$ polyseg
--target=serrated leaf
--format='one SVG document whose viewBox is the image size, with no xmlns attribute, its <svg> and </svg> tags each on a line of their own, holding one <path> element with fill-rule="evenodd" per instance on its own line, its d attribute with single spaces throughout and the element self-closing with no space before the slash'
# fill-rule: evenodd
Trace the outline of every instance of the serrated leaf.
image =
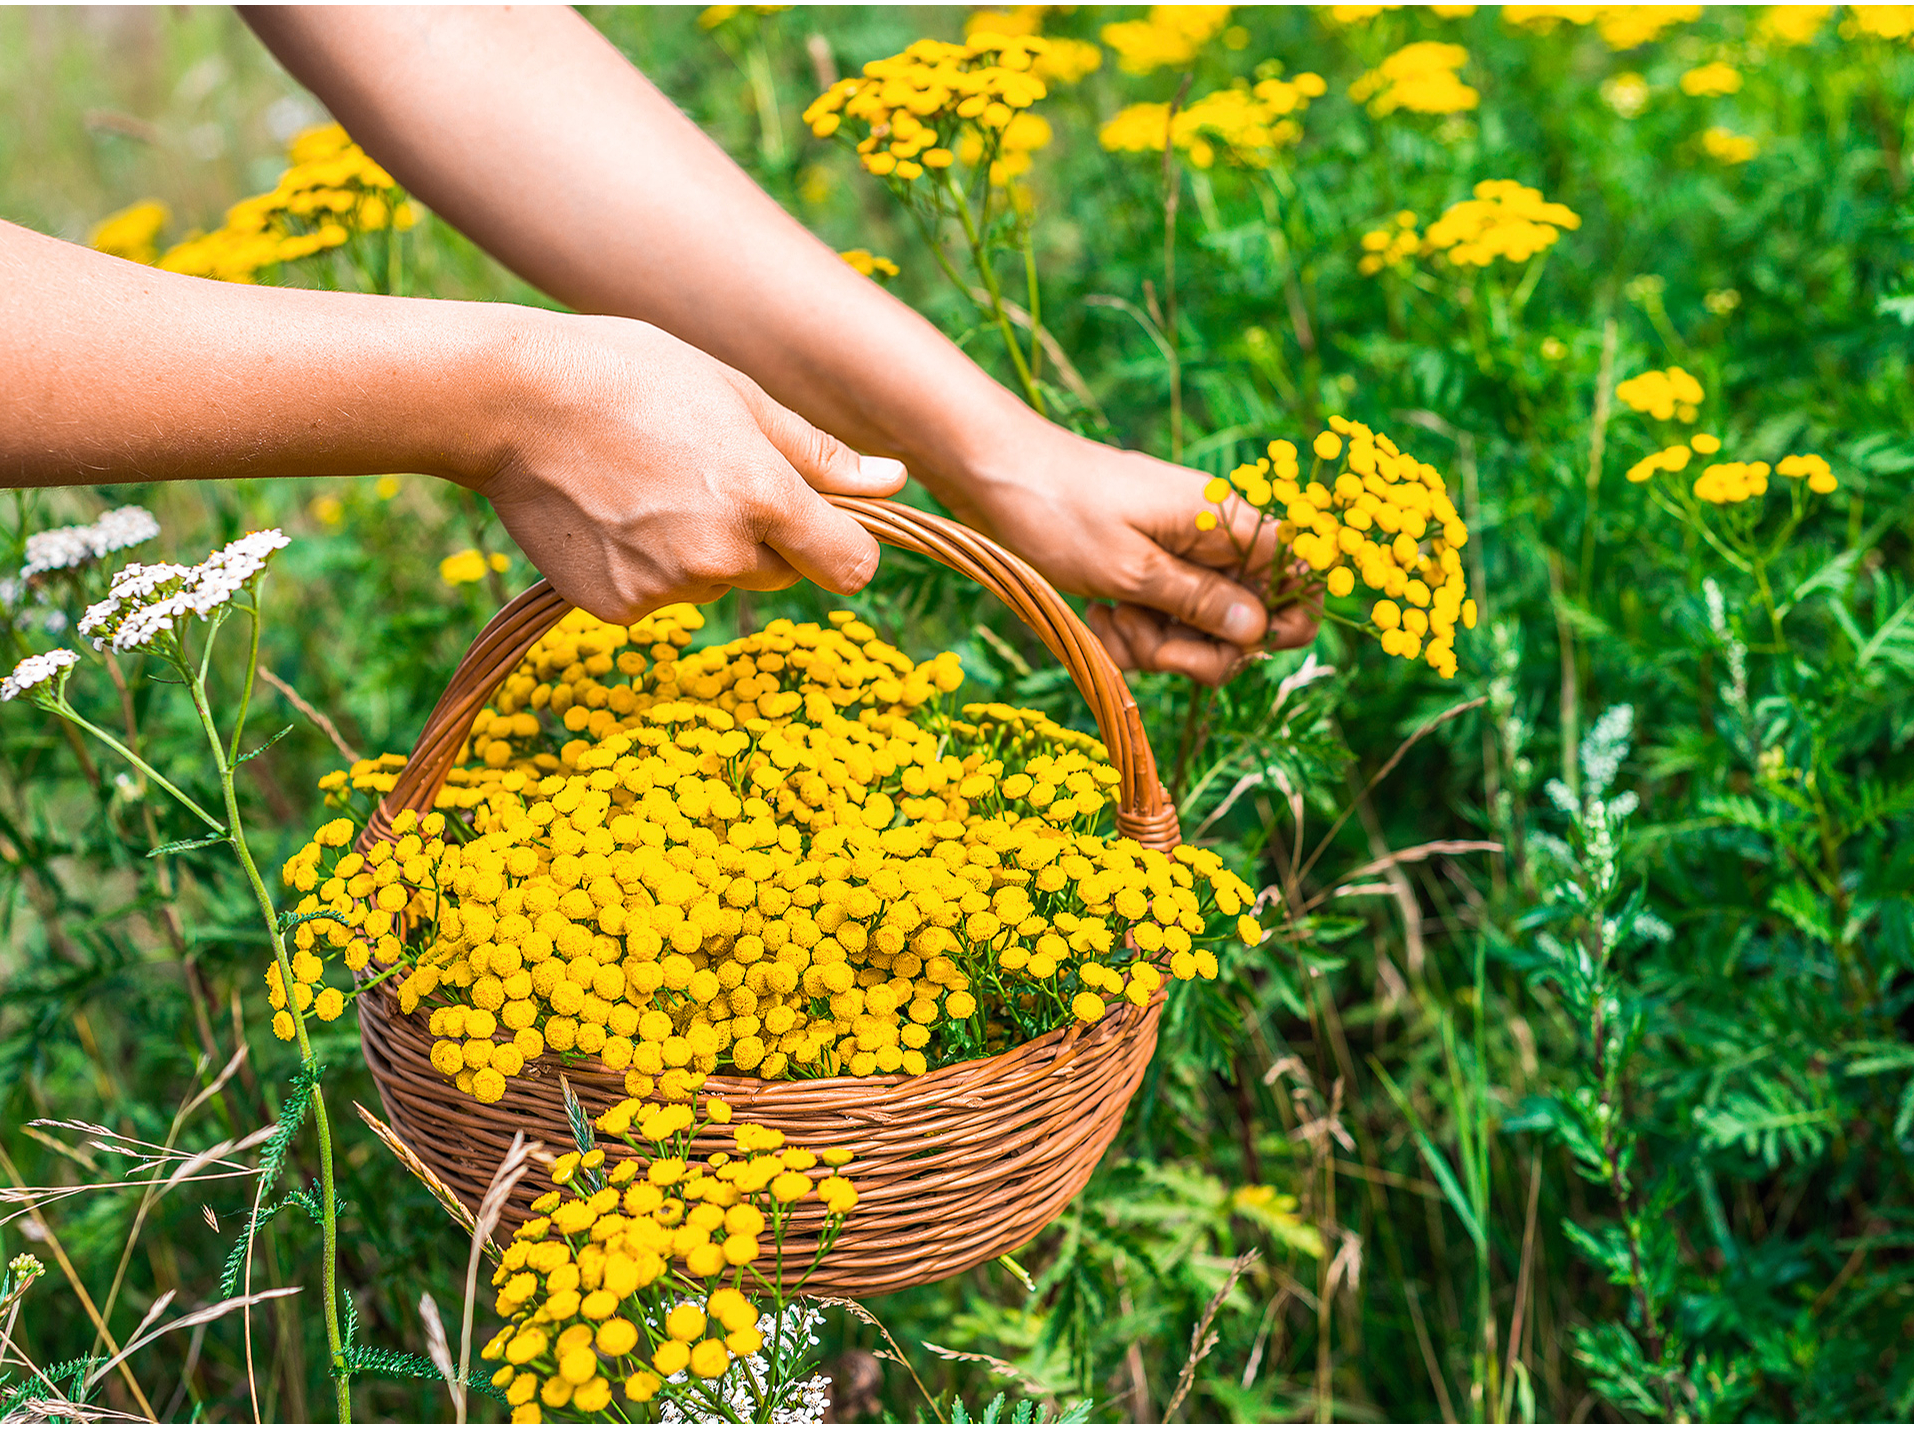
<svg viewBox="0 0 1914 1435">
<path fill-rule="evenodd" d="M 1823 588 L 1838 589 L 1846 586 L 1854 568 L 1862 555 L 1860 550 L 1850 549 L 1837 554 L 1794 588 L 1782 610 L 1784 614 L 1804 598 Z"/>
<path fill-rule="evenodd" d="M 310 913 L 287 912 L 279 913 L 276 924 L 277 930 L 282 935 L 305 923 L 322 920 L 345 922 L 350 919 L 348 914 L 331 909 L 321 909 Z"/>
<path fill-rule="evenodd" d="M 199 849 L 227 841 L 225 834 L 210 834 L 201 838 L 183 840 L 164 844 L 148 851 L 146 855 L 149 859 L 181 852 Z"/>
<path fill-rule="evenodd" d="M 1856 659 L 1856 668 L 1866 668 L 1879 657 L 1886 656 L 1898 666 L 1907 667 L 1914 663 L 1914 631 L 1902 633 L 1914 613 L 1914 597 L 1910 597 L 1878 628 L 1861 649 Z"/>
<path fill-rule="evenodd" d="M 258 747 L 240 757 L 234 765 L 239 766 L 257 757 L 266 751 L 294 730 L 294 725 L 289 724 L 266 742 Z"/>
<path fill-rule="evenodd" d="M 1814 939 L 1833 945 L 1834 936 L 1825 900 L 1800 881 L 1795 879 L 1777 890 L 1770 899 L 1770 909 L 1787 919 L 1797 930 Z"/>
</svg>

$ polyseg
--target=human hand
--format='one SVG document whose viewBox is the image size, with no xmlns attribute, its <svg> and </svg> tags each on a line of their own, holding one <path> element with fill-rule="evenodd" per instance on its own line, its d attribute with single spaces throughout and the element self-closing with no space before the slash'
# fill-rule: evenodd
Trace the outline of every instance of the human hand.
<svg viewBox="0 0 1914 1435">
<path fill-rule="evenodd" d="M 1298 603 L 1269 614 L 1255 592 L 1237 578 L 1251 544 L 1249 572 L 1266 567 L 1274 553 L 1274 532 L 1266 527 L 1259 537 L 1245 514 L 1234 535 L 1223 525 L 1204 533 L 1194 526 L 1195 514 L 1210 508 L 1201 491 L 1211 476 L 1139 454 L 1111 448 L 1034 419 L 1010 450 L 1014 459 L 945 496 L 960 517 L 1006 544 L 1063 590 L 1115 604 L 1089 608 L 1090 625 L 1121 668 L 1181 673 L 1213 686 L 1227 679 L 1250 650 L 1304 646 L 1314 639 L 1319 620 Z"/>
<path fill-rule="evenodd" d="M 626 319 L 551 314 L 537 316 L 523 342 L 511 345 L 510 406 L 498 417 L 501 441 L 487 470 L 463 480 L 491 501 L 506 528 L 561 596 L 608 622 L 626 623 L 671 602 L 709 603 L 734 586 L 759 591 L 787 587 L 803 577 L 841 595 L 861 590 L 877 570 L 878 544 L 856 521 L 819 497 L 823 493 L 887 496 L 903 486 L 905 467 L 895 459 L 863 457 L 769 398 L 751 379 L 650 325 Z"/>
</svg>

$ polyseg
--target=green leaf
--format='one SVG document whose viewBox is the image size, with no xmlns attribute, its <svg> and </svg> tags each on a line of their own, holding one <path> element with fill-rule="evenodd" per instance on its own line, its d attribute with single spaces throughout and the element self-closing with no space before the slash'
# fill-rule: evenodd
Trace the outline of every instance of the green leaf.
<svg viewBox="0 0 1914 1435">
<path fill-rule="evenodd" d="M 182 840 L 165 844 L 150 850 L 145 854 L 149 859 L 176 853 L 198 849 L 229 841 L 225 834 L 210 834 L 201 838 Z"/>
<path fill-rule="evenodd" d="M 1914 666 L 1914 632 L 1896 639 L 1914 613 L 1914 597 L 1910 597 L 1880 626 L 1861 649 L 1856 659 L 1855 667 L 1865 669 L 1879 656 L 1886 654 L 1896 665 L 1904 668 Z"/>
<path fill-rule="evenodd" d="M 1425 1133 L 1421 1120 L 1406 1096 L 1380 1065 L 1372 1059 L 1371 1065 L 1398 1107 L 1411 1123 L 1412 1133 L 1441 1190 L 1461 1221 L 1471 1240 L 1480 1251 L 1487 1248 L 1486 1236 L 1449 1163 Z"/>
<path fill-rule="evenodd" d="M 1811 938 L 1832 945 L 1834 936 L 1825 900 L 1798 878 L 1777 890 L 1769 901 L 1771 909 L 1788 920 L 1795 928 Z"/>
<path fill-rule="evenodd" d="M 250 761 L 262 754 L 294 730 L 294 725 L 288 725 L 263 744 L 238 758 L 235 767 Z"/>
<path fill-rule="evenodd" d="M 345 922 L 349 919 L 348 914 L 331 909 L 321 909 L 307 913 L 283 911 L 279 913 L 276 922 L 276 930 L 282 935 L 305 923 L 322 920 Z"/>
</svg>

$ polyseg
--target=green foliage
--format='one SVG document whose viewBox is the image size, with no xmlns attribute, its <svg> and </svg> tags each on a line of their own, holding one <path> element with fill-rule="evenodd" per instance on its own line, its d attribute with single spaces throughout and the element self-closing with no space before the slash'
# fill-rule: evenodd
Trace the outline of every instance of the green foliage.
<svg viewBox="0 0 1914 1435">
<path fill-rule="evenodd" d="M 1041 103 L 1057 134 L 1027 176 L 1044 323 L 1090 399 L 1042 375 L 1046 401 L 1086 432 L 1167 455 L 1175 354 L 1186 461 L 1218 474 L 1338 412 L 1387 431 L 1441 468 L 1470 526 L 1468 585 L 1484 607 L 1452 684 L 1331 626 L 1309 652 L 1262 656 L 1213 698 L 1155 676 L 1133 685 L 1191 833 L 1267 889 L 1264 943 L 1227 954 L 1219 981 L 1177 991 L 1124 1129 L 1085 1195 L 1019 1257 L 1034 1290 L 999 1267 L 868 1303 L 931 1386 L 884 1359 L 864 1415 L 941 1405 L 987 1423 L 1160 1417 L 1211 1304 L 1225 1288 L 1178 1419 L 1886 1419 L 1914 1417 L 1914 907 L 1914 395 L 1909 384 L 1914 52 L 1829 24 L 1803 48 L 1761 38 L 1759 13 L 1724 7 L 1619 54 L 1590 27 L 1523 33 L 1489 7 L 1457 20 L 1406 8 L 1343 27 L 1310 10 L 1245 10 L 1187 66 L 1137 76 L 1104 67 Z M 313 1167 L 297 1062 L 269 1034 L 258 913 L 228 864 L 135 775 L 17 704 L 0 714 L 0 1146 L 28 1184 L 89 1187 L 41 1212 L 96 1298 L 110 1283 L 139 1200 L 107 1156 L 28 1141 L 24 1121 L 53 1111 L 157 1141 L 197 1082 L 247 1039 L 244 1076 L 193 1112 L 174 1144 L 198 1150 L 281 1119 L 269 1164 L 302 1192 Z M 26 534 L 131 501 L 157 512 L 169 558 L 275 523 L 297 537 L 275 566 L 260 660 L 365 753 L 407 748 L 469 635 L 531 571 L 515 553 L 508 586 L 443 584 L 439 555 L 510 548 L 482 503 L 419 478 L 13 495 L 1 508 L 0 573 L 15 569 Z M 98 67 L 74 30 L 0 14 L 0 92 L 48 94 L 0 148 L 4 211 L 80 239 L 91 219 L 156 187 L 197 225 L 277 171 L 264 115 L 288 90 L 229 15 L 155 12 L 163 44 Z M 796 118 L 820 79 L 962 26 L 958 12 L 861 7 L 741 16 L 714 37 L 689 12 L 618 8 L 592 18 L 816 233 L 897 259 L 895 290 L 1011 383 L 1000 329 L 941 275 L 908 216 Z M 445 1401 L 414 1315 L 420 1289 L 461 1289 L 467 1240 L 369 1134 L 338 1128 L 343 1274 L 367 1315 L 347 1359 L 368 1377 L 361 1417 L 442 1418 Z M 1127 103 L 1209 93 L 1272 63 L 1328 80 L 1276 168 L 1179 170 L 1177 324 L 1164 314 L 1162 163 L 1100 150 L 1096 130 Z M 1081 726 L 1084 709 L 1045 651 L 999 609 L 931 562 L 893 553 L 859 607 L 900 648 L 961 654 L 970 698 L 1033 706 Z M 1363 276 L 1361 236 L 1409 208 L 1424 226 L 1481 179 L 1531 184 L 1583 218 L 1535 265 L 1464 272 L 1427 260 Z M 252 1192 L 214 1186 L 160 1198 L 131 1257 L 117 1334 L 164 1288 L 211 1294 Z M 1623 477 L 1640 457 L 1699 430 L 1745 459 L 1820 452 L 1841 487 L 1797 510 L 1775 492 L 1760 523 L 1683 498 L 1700 462 L 1658 487 Z M 246 818 L 262 856 L 284 857 L 309 833 L 332 741 L 288 706 L 292 730 L 246 766 Z M 142 1350 L 127 1366 L 161 1407 L 250 1419 L 239 1320 Z M 1370 116 L 1347 86 L 1405 42 L 1460 43 L 1481 107 L 1453 117 Z M 138 665 L 74 680 L 73 701 L 158 762 L 200 740 L 177 692 Z M 253 1315 L 262 1414 L 299 1420 L 324 1396 L 325 1343 L 312 1314 L 280 1300 Z M 526 301 L 526 292 L 436 219 L 405 237 L 410 292 Z M 30 1349 L 57 1381 L 79 1373 L 95 1332 L 58 1276 L 33 1288 Z M 1697 376 L 1708 397 L 1680 433 L 1612 403 L 1615 381 L 1673 364 Z M 99 586 L 94 572 L 0 615 L 0 649 L 46 649 Z M 214 164 L 166 163 L 84 113 L 139 109 L 167 135 L 213 125 L 228 151 Z M 839 601 L 804 589 L 725 600 L 708 632 L 715 642 L 780 615 L 815 619 Z M 316 1231 L 288 1221 L 255 1232 L 270 1283 L 316 1265 Z M 315 1034 L 339 1098 L 376 1103 L 349 1022 Z M 826 1358 L 845 1399 L 874 1329 L 834 1308 Z M 1679 76 L 1718 57 L 1743 71 L 1736 96 L 1685 96 Z M 1756 158 L 1724 167 L 1696 139 L 1717 123 L 1757 137 Z M 1082 40 L 1129 13 L 1083 7 L 1044 22 Z M 1627 71 L 1648 85 L 1632 117 L 1602 96 Z M 1009 298 L 1021 305 L 1022 253 L 997 253 Z M 919 1361 L 926 1341 L 999 1361 Z M 329 271 L 287 281 L 362 285 L 379 277 Z"/>
<path fill-rule="evenodd" d="M 972 1420 L 960 1396 L 953 1399 L 949 1424 L 1073 1424 L 1086 1423 L 1093 1405 L 1092 1401 L 1086 1399 L 1053 1416 L 1042 1411 L 1038 1403 L 1028 1398 L 1020 1400 L 1005 1418 L 1006 1393 L 999 1392 L 983 1408 L 976 1419 Z"/>
</svg>

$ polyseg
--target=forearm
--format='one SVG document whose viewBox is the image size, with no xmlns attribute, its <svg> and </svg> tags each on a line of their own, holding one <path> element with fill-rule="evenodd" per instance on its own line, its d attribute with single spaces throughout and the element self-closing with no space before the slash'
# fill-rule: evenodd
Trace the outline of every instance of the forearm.
<svg viewBox="0 0 1914 1435">
<path fill-rule="evenodd" d="M 578 310 L 646 319 L 755 378 L 778 399 L 857 448 L 899 456 L 945 497 L 1003 461 L 1004 435 L 1031 433 L 1029 412 L 922 318 L 849 268 L 778 206 L 581 18 L 565 8 L 482 11 L 340 8 L 250 10 L 246 18 L 294 74 L 321 96 L 351 133 L 423 201 L 529 281 Z"/>
<path fill-rule="evenodd" d="M 541 315 L 524 309 L 222 284 L 145 268 L 0 222 L 0 486 L 30 486 L 194 478 L 418 471 L 475 483 L 496 465 L 506 397 L 500 378 L 538 337 Z"/>
</svg>

